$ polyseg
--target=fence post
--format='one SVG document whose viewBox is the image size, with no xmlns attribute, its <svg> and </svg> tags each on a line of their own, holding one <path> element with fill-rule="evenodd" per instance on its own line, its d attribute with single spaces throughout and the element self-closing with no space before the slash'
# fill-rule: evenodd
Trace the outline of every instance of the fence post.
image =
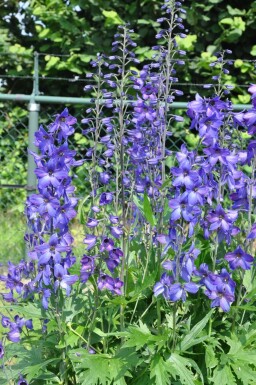
<svg viewBox="0 0 256 385">
<path fill-rule="evenodd" d="M 39 114 L 40 108 L 40 104 L 35 102 L 35 98 L 39 93 L 39 73 L 38 58 L 38 54 L 36 51 L 34 54 L 34 65 L 33 86 L 33 90 L 31 96 L 30 102 L 28 106 L 29 116 L 29 125 L 28 130 L 29 128 L 28 139 L 28 148 L 30 151 L 37 152 L 37 148 L 34 144 L 35 133 L 38 129 Z M 28 151 L 28 160 L 27 181 L 27 185 L 28 195 L 36 190 L 36 185 L 37 181 L 36 176 L 34 173 L 35 168 L 35 164 L 33 156 Z"/>
</svg>

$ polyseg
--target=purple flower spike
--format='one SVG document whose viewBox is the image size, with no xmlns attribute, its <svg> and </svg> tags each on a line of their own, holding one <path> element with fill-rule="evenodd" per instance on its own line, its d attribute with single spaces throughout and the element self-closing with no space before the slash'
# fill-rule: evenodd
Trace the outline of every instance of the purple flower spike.
<svg viewBox="0 0 256 385">
<path fill-rule="evenodd" d="M 244 270 L 250 270 L 251 266 L 251 262 L 252 263 L 254 259 L 252 255 L 248 254 L 239 246 L 238 246 L 235 251 L 227 253 L 224 258 L 229 262 L 229 265 L 232 270 L 234 270 L 240 267 Z"/>
</svg>

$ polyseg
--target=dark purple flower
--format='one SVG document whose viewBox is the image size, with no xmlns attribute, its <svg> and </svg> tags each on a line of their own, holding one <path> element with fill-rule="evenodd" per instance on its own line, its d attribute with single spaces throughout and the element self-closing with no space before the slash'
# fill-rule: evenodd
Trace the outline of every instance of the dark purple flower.
<svg viewBox="0 0 256 385">
<path fill-rule="evenodd" d="M 73 209 L 73 204 L 70 202 L 66 203 L 59 207 L 54 218 L 54 224 L 56 228 L 58 228 L 62 229 L 62 228 L 67 226 L 68 224 L 76 215 L 77 214 L 74 208 Z"/>
<path fill-rule="evenodd" d="M 26 380 L 22 375 L 20 375 L 19 380 L 17 384 L 18 385 L 29 385 L 29 384 Z"/>
<path fill-rule="evenodd" d="M 216 207 L 216 210 L 211 211 L 206 217 L 206 218 L 211 225 L 210 226 L 210 230 L 215 230 L 220 229 L 224 231 L 224 233 L 230 231 L 232 228 L 233 223 L 235 222 L 238 216 L 238 212 L 233 210 L 229 210 L 225 211 L 220 204 Z"/>
<path fill-rule="evenodd" d="M 98 286 L 99 290 L 107 289 L 113 293 L 120 295 L 122 294 L 121 289 L 123 285 L 123 282 L 118 278 L 113 278 L 105 274 L 104 274 L 100 276 L 98 280 Z"/>
<path fill-rule="evenodd" d="M 54 139 L 52 134 L 45 131 L 42 125 L 41 124 L 38 130 L 35 134 L 35 145 L 39 148 L 42 153 L 43 154 L 45 154 L 47 152 L 51 155 L 54 150 Z"/>
<path fill-rule="evenodd" d="M 107 251 L 111 251 L 114 247 L 114 241 L 110 238 L 103 238 L 102 242 L 100 246 L 100 250 L 101 252 L 106 250 Z"/>
<path fill-rule="evenodd" d="M 82 268 L 81 269 L 86 271 L 90 271 L 90 272 L 94 271 L 95 265 L 95 261 L 94 257 L 86 255 L 83 255 L 82 260 L 81 258 L 81 262 Z"/>
<path fill-rule="evenodd" d="M 210 269 L 209 271 L 209 266 L 205 263 L 204 263 L 200 265 L 198 270 L 195 270 L 194 273 L 195 275 L 201 277 L 201 280 L 198 282 L 201 284 L 206 285 L 206 281 L 208 277 L 211 273 Z"/>
<path fill-rule="evenodd" d="M 100 205 L 105 205 L 110 204 L 113 200 L 113 194 L 108 192 L 105 192 L 101 194 L 99 202 Z"/>
<path fill-rule="evenodd" d="M 246 253 L 240 246 L 238 246 L 235 251 L 227 253 L 224 258 L 229 262 L 229 265 L 232 270 L 234 270 L 240 267 L 244 270 L 250 270 L 251 266 L 252 263 L 254 259 L 251 255 Z"/>
<path fill-rule="evenodd" d="M 71 290 L 71 285 L 72 285 L 78 280 L 78 276 L 74 275 L 68 275 L 66 269 L 61 265 L 57 263 L 57 264 L 54 265 L 54 275 L 56 279 L 54 286 L 55 290 L 56 291 L 58 287 L 60 287 L 66 290 L 66 294 L 69 295 Z"/>
</svg>

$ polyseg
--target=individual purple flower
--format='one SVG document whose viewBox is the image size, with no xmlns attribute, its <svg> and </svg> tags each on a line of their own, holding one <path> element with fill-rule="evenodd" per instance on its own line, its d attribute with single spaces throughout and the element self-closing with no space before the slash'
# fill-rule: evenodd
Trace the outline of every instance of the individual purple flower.
<svg viewBox="0 0 256 385">
<path fill-rule="evenodd" d="M 108 192 L 105 192 L 101 194 L 99 202 L 100 205 L 105 205 L 110 204 L 113 200 L 113 194 Z"/>
<path fill-rule="evenodd" d="M 172 213 L 171 214 L 171 219 L 172 221 L 176 221 L 182 217 L 183 217 L 185 221 L 192 221 L 192 220 L 194 216 L 193 214 L 200 214 L 200 209 L 196 206 L 189 206 L 188 201 L 187 195 L 188 194 L 184 193 L 183 194 L 177 197 L 178 198 L 170 199 L 169 202 L 169 207 L 173 209 Z"/>
<path fill-rule="evenodd" d="M 59 286 L 60 287 L 66 290 L 66 294 L 69 295 L 71 290 L 71 285 L 72 285 L 78 280 L 78 276 L 76 275 L 68 275 L 66 269 L 61 265 L 57 263 L 57 264 L 54 265 L 54 275 L 56 279 L 54 286 L 55 292 Z"/>
<path fill-rule="evenodd" d="M 224 268 L 222 268 L 220 273 L 218 275 L 215 282 L 216 286 L 220 286 L 226 290 L 227 290 L 234 294 L 236 285 L 235 281 L 232 279 L 230 273 Z"/>
<path fill-rule="evenodd" d="M 111 251 L 114 247 L 114 241 L 110 238 L 105 237 L 105 239 L 104 237 L 100 246 L 100 250 L 101 252 L 106 250 L 107 251 Z"/>
<path fill-rule="evenodd" d="M 232 166 L 238 162 L 238 158 L 236 155 L 232 155 L 228 149 L 222 148 L 217 145 L 215 145 L 215 146 L 203 149 L 204 153 L 208 156 L 209 162 L 212 167 L 219 161 L 222 164 L 224 164 L 232 168 L 233 170 Z"/>
<path fill-rule="evenodd" d="M 58 228 L 62 229 L 63 227 L 66 228 L 68 224 L 76 215 L 77 214 L 75 209 L 73 208 L 74 204 L 71 203 L 73 202 L 68 202 L 59 207 L 54 218 L 54 224 L 56 228 Z"/>
<path fill-rule="evenodd" d="M 91 218 L 89 217 L 87 221 L 86 225 L 91 228 L 98 226 L 99 221 L 97 219 Z"/>
<path fill-rule="evenodd" d="M 58 136 L 60 140 L 64 138 L 65 140 L 66 138 L 74 133 L 74 128 L 72 127 L 75 123 L 76 125 L 77 120 L 76 118 L 70 115 L 67 108 L 65 108 L 63 112 L 61 114 L 57 114 L 55 120 L 49 127 L 49 132 L 53 133 L 54 132 L 59 132 Z"/>
<path fill-rule="evenodd" d="M 219 285 L 213 290 L 206 290 L 205 293 L 208 297 L 212 300 L 211 307 L 221 307 L 221 308 L 224 312 L 228 312 L 232 303 L 235 299 L 234 294 L 232 293 L 227 289 L 221 285 Z"/>
<path fill-rule="evenodd" d="M 55 187 L 55 188 L 59 186 L 61 181 L 62 180 L 68 176 L 67 170 L 64 170 L 60 168 L 57 168 L 56 162 L 52 159 L 50 159 L 43 167 L 35 169 L 35 173 L 38 178 L 38 184 L 39 188 L 43 189 L 49 186 Z"/>
<path fill-rule="evenodd" d="M 229 265 L 232 270 L 234 270 L 240 267 L 241 269 L 245 270 L 249 270 L 251 269 L 251 265 L 254 259 L 252 255 L 248 254 L 239 246 L 232 252 L 230 252 L 226 254 L 224 258 L 229 262 Z"/>
<path fill-rule="evenodd" d="M 191 166 L 187 164 L 182 163 L 179 168 L 175 167 L 171 168 L 171 169 L 172 174 L 176 177 L 173 182 L 173 186 L 178 187 L 184 186 L 188 188 L 192 189 L 198 180 L 199 176 L 197 171 L 191 170 Z"/>
<path fill-rule="evenodd" d="M 8 318 L 10 317 L 2 316 L 1 323 L 4 328 L 9 327 L 11 323 L 10 319 Z"/>
<path fill-rule="evenodd" d="M 179 283 L 176 283 L 170 286 L 169 291 L 169 300 L 176 302 L 177 301 L 181 299 L 184 303 L 186 300 L 186 298 L 187 292 L 195 294 L 199 290 L 199 286 L 196 284 L 192 282 L 188 282 L 183 284 Z"/>
<path fill-rule="evenodd" d="M 123 282 L 118 278 L 113 278 L 105 274 L 103 274 L 99 277 L 98 282 L 98 286 L 99 290 L 107 289 L 113 293 L 120 295 L 122 294 L 121 289 L 123 285 Z"/>
<path fill-rule="evenodd" d="M 48 152 L 50 156 L 54 150 L 54 139 L 52 134 L 45 131 L 42 125 L 40 125 L 38 130 L 35 134 L 35 145 L 39 148 L 42 153 L 43 154 L 45 154 L 47 152 Z"/>
<path fill-rule="evenodd" d="M 238 212 L 234 210 L 229 210 L 225 211 L 220 204 L 216 207 L 216 209 L 211 211 L 206 217 L 206 218 L 211 225 L 210 226 L 210 230 L 213 231 L 219 229 L 223 230 L 224 234 L 225 233 L 231 230 L 233 224 L 236 220 L 238 216 Z"/>
<path fill-rule="evenodd" d="M 52 234 L 48 242 L 45 243 L 41 245 L 39 245 L 35 247 L 36 251 L 39 252 L 39 259 L 38 261 L 39 265 L 46 264 L 48 263 L 51 258 L 53 258 L 55 262 L 59 262 L 61 258 L 61 253 L 70 251 L 70 247 L 66 245 L 61 245 L 57 234 Z"/>
<path fill-rule="evenodd" d="M 113 249 L 109 251 L 109 259 L 108 257 L 105 261 L 109 270 L 113 273 L 115 269 L 120 263 L 122 256 L 123 258 L 123 253 L 121 249 L 117 248 L 113 248 Z"/>
<path fill-rule="evenodd" d="M 111 226 L 110 229 L 110 231 L 113 237 L 114 236 L 116 238 L 120 238 L 120 237 L 123 233 L 123 231 L 121 227 L 117 226 Z"/>
<path fill-rule="evenodd" d="M 160 281 L 155 284 L 153 289 L 155 297 L 161 294 L 162 294 L 167 301 L 170 297 L 169 289 L 170 287 L 174 282 L 174 278 L 166 273 L 163 273 L 160 279 Z"/>
<path fill-rule="evenodd" d="M 110 222 L 113 224 L 118 224 L 119 222 L 119 217 L 114 215 L 109 215 Z"/>
<path fill-rule="evenodd" d="M 8 341 L 9 339 L 11 342 L 16 343 L 20 342 L 20 332 L 21 332 L 20 328 L 18 328 L 14 323 L 14 325 L 7 334 Z"/>
<path fill-rule="evenodd" d="M 97 237 L 96 236 L 91 234 L 87 234 L 84 239 L 83 242 L 83 243 L 87 245 L 87 250 L 88 250 L 94 247 L 97 241 Z"/>
<path fill-rule="evenodd" d="M 206 263 L 202 263 L 199 267 L 199 269 L 195 270 L 194 273 L 197 276 L 201 277 L 201 280 L 199 282 L 200 284 L 205 285 L 206 285 L 206 281 L 207 281 L 209 276 L 211 273 L 210 269 L 209 271 L 209 267 Z"/>
<path fill-rule="evenodd" d="M 28 202 L 30 202 L 38 207 L 38 211 L 40 215 L 44 215 L 46 213 L 53 217 L 55 216 L 57 208 L 59 207 L 59 201 L 56 197 L 52 196 L 49 192 L 44 190 L 41 194 L 31 194 L 28 198 Z"/>
</svg>

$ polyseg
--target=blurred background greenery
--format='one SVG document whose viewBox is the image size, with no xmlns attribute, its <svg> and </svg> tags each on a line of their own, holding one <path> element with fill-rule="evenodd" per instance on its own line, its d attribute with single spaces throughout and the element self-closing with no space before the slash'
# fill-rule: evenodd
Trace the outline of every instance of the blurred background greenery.
<svg viewBox="0 0 256 385">
<path fill-rule="evenodd" d="M 161 15 L 161 9 L 162 0 L 31 0 L 24 1 L 3 0 L 0 3 L 0 68 L 1 74 L 10 76 L 1 82 L 1 91 L 12 93 L 31 93 L 31 83 L 23 78 L 11 78 L 11 76 L 28 76 L 32 74 L 33 68 L 32 63 L 33 57 L 31 53 L 35 50 L 44 55 L 40 57 L 40 76 L 71 78 L 78 76 L 83 78 L 86 71 L 90 68 L 89 64 L 97 52 L 109 53 L 114 34 L 118 25 L 123 22 L 130 22 L 136 33 L 138 46 L 135 50 L 141 62 L 151 57 L 151 46 L 154 41 L 154 37 L 160 26 L 155 20 Z M 211 0 L 203 1 L 185 0 L 184 7 L 187 11 L 185 18 L 185 23 L 187 38 L 179 41 L 180 47 L 188 51 L 186 66 L 181 70 L 180 83 L 199 83 L 208 81 L 212 73 L 209 69 L 206 61 L 214 52 L 227 47 L 233 51 L 232 57 L 235 61 L 234 68 L 226 80 L 236 85 L 234 102 L 246 103 L 250 101 L 245 88 L 238 85 L 247 85 L 255 80 L 255 74 L 253 61 L 256 57 L 256 42 L 255 38 L 256 24 L 256 0 L 241 1 L 237 0 Z M 40 82 L 40 91 L 47 95 L 58 95 L 63 94 L 63 85 L 56 81 L 46 79 Z M 83 96 L 83 88 L 79 82 L 69 82 L 66 91 L 71 96 Z M 196 91 L 195 87 L 188 86 L 185 100 Z M 69 55 L 63 57 L 58 55 Z M 243 60 L 253 60 L 248 62 Z"/>
</svg>

